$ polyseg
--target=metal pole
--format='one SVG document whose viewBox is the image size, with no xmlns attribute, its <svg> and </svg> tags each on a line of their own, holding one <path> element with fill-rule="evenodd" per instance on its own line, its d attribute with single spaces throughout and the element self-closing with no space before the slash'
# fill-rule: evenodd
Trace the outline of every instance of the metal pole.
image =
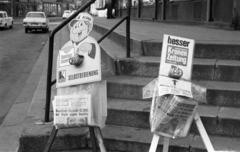
<svg viewBox="0 0 240 152">
<path fill-rule="evenodd" d="M 127 44 L 126 49 L 127 49 L 126 53 L 126 57 L 129 58 L 130 58 L 130 22 L 131 12 L 131 8 L 132 4 L 131 6 L 132 1 L 130 0 L 128 2 L 128 11 L 127 9 L 128 16 L 126 24 L 126 46 Z"/>
<path fill-rule="evenodd" d="M 155 0 L 154 14 L 154 20 L 157 20 L 158 18 L 158 5 L 159 1 L 157 0 Z"/>
<path fill-rule="evenodd" d="M 48 65 L 47 78 L 47 82 L 46 97 L 45 112 L 45 122 L 49 122 L 49 113 L 50 107 L 51 91 L 51 86 L 52 72 L 52 68 L 53 56 L 53 52 L 54 46 L 53 48 L 54 38 L 54 34 L 50 34 L 49 39 L 49 45 L 48 60 Z"/>
<path fill-rule="evenodd" d="M 53 126 L 53 128 L 51 132 L 50 136 L 47 142 L 43 152 L 50 152 L 50 150 L 52 146 L 54 140 L 58 131 L 59 130 L 55 128 L 57 127 Z"/>
<path fill-rule="evenodd" d="M 166 18 L 166 14 L 165 16 L 166 12 L 165 14 L 166 10 L 165 12 L 166 8 L 166 4 L 165 6 L 166 2 L 166 0 L 162 0 L 162 18 L 160 19 L 165 20 Z"/>
<path fill-rule="evenodd" d="M 206 22 L 209 22 L 210 21 L 210 17 L 211 11 L 210 13 L 211 9 L 211 0 L 207 0 L 207 9 L 206 18 Z"/>
<path fill-rule="evenodd" d="M 95 135 L 94 128 L 93 126 L 90 126 L 89 129 L 91 140 L 93 151 L 94 152 L 98 152 L 97 143 Z"/>
</svg>

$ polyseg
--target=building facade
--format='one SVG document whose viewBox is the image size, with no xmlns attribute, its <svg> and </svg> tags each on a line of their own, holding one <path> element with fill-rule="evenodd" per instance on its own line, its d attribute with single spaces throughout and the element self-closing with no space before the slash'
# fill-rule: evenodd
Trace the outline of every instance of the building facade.
<svg viewBox="0 0 240 152">
<path fill-rule="evenodd" d="M 12 15 L 13 16 L 18 17 L 22 17 L 26 15 L 28 13 L 26 12 L 33 11 L 40 11 L 42 10 L 41 1 L 39 0 L 14 0 L 12 3 L 13 8 Z"/>
<path fill-rule="evenodd" d="M 2 10 L 8 12 L 9 15 L 13 13 L 10 11 L 12 11 L 11 7 L 12 5 L 12 1 L 8 0 L 0 0 L 0 10 Z"/>
<path fill-rule="evenodd" d="M 55 12 L 57 15 L 58 16 L 62 16 L 63 11 L 67 9 L 71 9 L 69 10 L 75 9 L 75 1 L 83 1 L 81 0 L 0 0 L 0 10 L 2 10 L 7 11 L 10 16 L 17 17 L 23 17 L 30 11 L 43 11 L 47 14 L 51 12 Z"/>
<path fill-rule="evenodd" d="M 141 19 L 146 19 L 160 21 L 167 21 L 182 22 L 206 24 L 216 24 L 220 26 L 229 26 L 240 25 L 240 21 L 239 17 L 240 11 L 240 0 L 132 0 L 131 15 L 132 18 Z M 117 4 L 116 9 L 117 16 L 121 17 L 127 15 L 127 4 L 128 0 L 118 0 Z"/>
</svg>

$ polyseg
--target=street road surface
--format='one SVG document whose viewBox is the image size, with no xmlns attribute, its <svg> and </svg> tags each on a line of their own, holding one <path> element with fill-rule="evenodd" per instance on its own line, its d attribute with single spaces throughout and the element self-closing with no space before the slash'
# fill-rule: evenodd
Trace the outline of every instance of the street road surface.
<svg viewBox="0 0 240 152">
<path fill-rule="evenodd" d="M 0 126 L 15 100 L 25 83 L 28 77 L 28 76 L 36 62 L 44 46 L 48 39 L 49 33 L 35 32 L 25 33 L 24 29 L 21 22 L 15 22 L 13 29 L 8 29 L 6 30 L 0 29 Z M 57 24 L 55 24 L 49 26 L 51 30 Z M 62 21 L 61 19 L 57 20 L 58 23 Z M 51 18 L 50 21 L 51 23 Z M 23 20 L 18 20 L 21 21 Z"/>
</svg>

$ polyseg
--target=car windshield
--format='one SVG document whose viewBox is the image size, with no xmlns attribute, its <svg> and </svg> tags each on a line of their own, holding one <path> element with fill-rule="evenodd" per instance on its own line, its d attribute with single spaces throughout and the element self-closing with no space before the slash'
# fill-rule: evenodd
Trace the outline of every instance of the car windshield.
<svg viewBox="0 0 240 152">
<path fill-rule="evenodd" d="M 67 14 L 71 12 L 69 11 L 65 11 L 66 14 L 67 12 Z"/>
<path fill-rule="evenodd" d="M 45 18 L 43 13 L 30 13 L 26 16 L 28 17 L 32 17 Z"/>
<path fill-rule="evenodd" d="M 0 13 L 0 18 L 3 18 L 3 15 L 4 14 Z"/>
</svg>

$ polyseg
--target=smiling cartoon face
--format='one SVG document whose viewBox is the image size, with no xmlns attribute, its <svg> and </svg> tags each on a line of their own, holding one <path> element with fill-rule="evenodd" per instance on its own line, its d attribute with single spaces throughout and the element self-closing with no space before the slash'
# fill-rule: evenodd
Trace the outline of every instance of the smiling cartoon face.
<svg viewBox="0 0 240 152">
<path fill-rule="evenodd" d="M 86 38 L 89 34 L 92 29 L 93 25 L 93 18 L 90 14 L 83 12 L 85 13 L 80 13 L 76 18 L 71 21 L 69 25 L 71 29 L 70 30 L 70 37 L 71 41 L 75 42 L 79 42 Z"/>
<path fill-rule="evenodd" d="M 79 42 L 88 36 L 89 32 L 89 28 L 88 30 L 89 26 L 86 23 L 86 21 L 79 21 L 75 23 L 72 27 L 70 33 L 70 39 L 75 42 Z"/>
</svg>

